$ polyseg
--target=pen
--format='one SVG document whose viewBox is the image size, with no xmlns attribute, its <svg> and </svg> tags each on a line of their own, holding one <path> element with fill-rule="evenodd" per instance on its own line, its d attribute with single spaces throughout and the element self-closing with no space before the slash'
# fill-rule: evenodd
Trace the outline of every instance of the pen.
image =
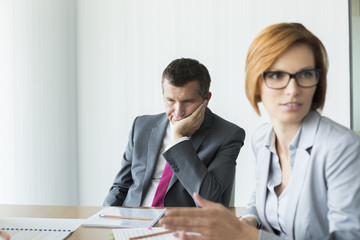
<svg viewBox="0 0 360 240">
<path fill-rule="evenodd" d="M 122 219 L 135 220 L 140 220 L 149 221 L 153 220 L 151 218 L 135 217 L 126 216 L 114 215 L 101 215 L 100 213 L 99 217 L 104 218 L 118 218 Z"/>
<path fill-rule="evenodd" d="M 155 236 L 162 235 L 170 233 L 175 232 L 175 230 L 170 230 L 166 231 L 160 232 L 148 234 L 134 237 L 130 237 L 129 240 L 134 240 L 144 238 Z"/>
</svg>

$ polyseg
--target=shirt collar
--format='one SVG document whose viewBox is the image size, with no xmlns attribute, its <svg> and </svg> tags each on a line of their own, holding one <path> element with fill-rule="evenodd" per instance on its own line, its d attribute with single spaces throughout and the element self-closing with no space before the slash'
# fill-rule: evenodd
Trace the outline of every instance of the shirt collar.
<svg viewBox="0 0 360 240">
<path fill-rule="evenodd" d="M 275 137 L 275 133 L 273 129 L 272 129 L 266 142 L 266 148 L 268 148 L 271 152 L 276 153 L 276 149 L 275 142 L 276 138 Z M 295 136 L 292 140 L 289 145 L 289 148 L 290 150 L 295 149 L 298 147 L 301 133 L 302 131 L 302 126 L 304 125 L 301 125 L 298 130 Z"/>
</svg>

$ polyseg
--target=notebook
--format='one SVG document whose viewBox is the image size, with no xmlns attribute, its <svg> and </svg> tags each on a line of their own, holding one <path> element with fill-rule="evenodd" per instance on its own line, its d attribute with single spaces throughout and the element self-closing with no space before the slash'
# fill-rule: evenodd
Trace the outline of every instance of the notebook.
<svg viewBox="0 0 360 240">
<path fill-rule="evenodd" d="M 71 219 L 49 218 L 30 218 L 8 217 L 0 217 L 0 231 L 4 231 L 9 234 L 12 240 L 25 240 L 29 239 L 36 240 L 47 239 L 45 240 L 58 239 L 64 239 L 68 236 L 80 226 L 85 219 Z"/>
</svg>

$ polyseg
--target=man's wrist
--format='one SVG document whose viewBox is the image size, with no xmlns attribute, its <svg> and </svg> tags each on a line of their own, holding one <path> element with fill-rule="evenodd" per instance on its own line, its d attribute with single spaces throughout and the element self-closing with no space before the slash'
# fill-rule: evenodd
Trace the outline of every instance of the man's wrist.
<svg viewBox="0 0 360 240">
<path fill-rule="evenodd" d="M 178 133 L 173 133 L 172 139 L 174 140 L 172 141 L 176 141 L 181 138 L 185 137 L 187 137 L 183 135 Z"/>
<path fill-rule="evenodd" d="M 262 228 L 261 227 L 261 225 L 255 218 L 249 217 L 241 217 L 240 219 L 244 222 L 245 222 L 250 225 L 257 228 L 258 229 Z"/>
<path fill-rule="evenodd" d="M 185 137 L 187 136 L 183 137 L 173 141 L 165 150 L 164 152 L 165 152 L 172 147 L 179 143 L 184 141 L 189 140 L 189 137 Z"/>
</svg>

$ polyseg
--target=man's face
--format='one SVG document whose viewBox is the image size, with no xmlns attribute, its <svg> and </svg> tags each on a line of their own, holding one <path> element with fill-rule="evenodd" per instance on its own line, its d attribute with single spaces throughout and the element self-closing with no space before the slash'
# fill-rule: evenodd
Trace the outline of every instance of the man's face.
<svg viewBox="0 0 360 240">
<path fill-rule="evenodd" d="M 191 115 L 201 104 L 205 100 L 201 96 L 198 91 L 199 87 L 199 81 L 192 81 L 180 87 L 177 87 L 170 84 L 167 79 L 164 79 L 162 87 L 163 87 L 163 99 L 165 107 L 166 114 L 171 123 L 174 125 L 179 121 Z"/>
</svg>

